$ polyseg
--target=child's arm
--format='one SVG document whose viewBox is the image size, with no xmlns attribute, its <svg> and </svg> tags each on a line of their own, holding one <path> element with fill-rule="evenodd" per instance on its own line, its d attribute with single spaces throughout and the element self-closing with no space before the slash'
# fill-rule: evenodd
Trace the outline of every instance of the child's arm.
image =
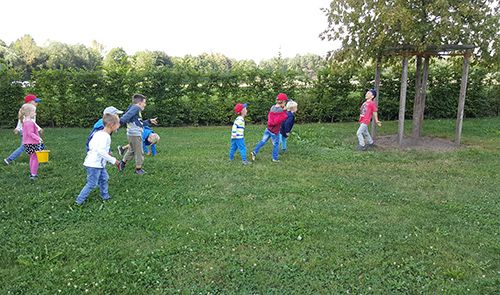
<svg viewBox="0 0 500 295">
<path fill-rule="evenodd" d="M 284 123 L 282 125 L 283 130 L 287 135 L 287 137 L 291 129 L 291 121 L 292 117 L 290 116 L 288 116 Z"/>
<path fill-rule="evenodd" d="M 155 144 L 151 144 L 151 151 L 154 157 L 155 156 L 157 155 L 156 146 Z"/>
<path fill-rule="evenodd" d="M 237 122 L 236 120 L 233 124 L 232 129 L 232 136 L 230 137 L 235 138 L 237 137 L 237 129 L 238 127 Z"/>
<path fill-rule="evenodd" d="M 157 124 L 157 118 L 153 118 L 155 119 L 150 119 L 143 121 L 143 126 L 146 127 L 150 124 L 153 123 L 153 124 Z"/>
<path fill-rule="evenodd" d="M 96 143 L 97 146 L 96 147 L 97 152 L 100 157 L 111 163 L 116 164 L 116 158 L 112 157 L 109 153 L 109 145 L 106 140 L 100 140 L 104 138 L 100 137 L 99 137 Z M 95 137 L 97 135 L 96 133 Z"/>
<path fill-rule="evenodd" d="M 131 118 L 140 113 L 140 109 L 138 106 L 134 105 L 132 105 L 127 111 L 120 119 L 119 123 L 122 125 L 130 121 Z"/>
<path fill-rule="evenodd" d="M 28 136 L 32 138 L 33 139 L 37 140 L 38 142 L 42 143 L 43 141 L 39 135 L 38 134 L 37 126 L 34 122 L 30 121 L 32 123 L 25 122 L 25 124 L 27 123 L 29 124 L 28 128 L 28 134 L 23 136 Z"/>
<path fill-rule="evenodd" d="M 377 112 L 373 112 L 373 116 L 377 125 L 380 126 L 381 126 L 381 122 L 378 120 L 378 116 Z"/>
<path fill-rule="evenodd" d="M 14 133 L 17 134 L 20 132 L 22 132 L 22 126 L 20 121 L 18 118 L 18 122 L 16 128 L 14 129 Z"/>
<path fill-rule="evenodd" d="M 147 153 L 145 154 L 149 153 L 149 149 L 147 147 L 146 143 L 146 139 L 143 139 L 143 149 L 144 153 Z"/>
<path fill-rule="evenodd" d="M 32 121 L 34 122 L 38 132 L 40 132 L 41 135 L 42 133 L 43 135 L 44 131 L 36 122 L 36 116 L 35 119 Z"/>
</svg>

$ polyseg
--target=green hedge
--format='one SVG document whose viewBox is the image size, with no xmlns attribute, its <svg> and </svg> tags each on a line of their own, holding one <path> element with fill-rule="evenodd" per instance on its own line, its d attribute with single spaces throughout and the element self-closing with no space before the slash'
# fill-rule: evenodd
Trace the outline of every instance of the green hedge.
<svg viewBox="0 0 500 295">
<path fill-rule="evenodd" d="M 206 125 L 218 125 L 231 124 L 235 116 L 233 107 L 237 103 L 249 103 L 247 122 L 264 124 L 267 120 L 267 114 L 277 94 L 283 91 L 300 105 L 295 119 L 300 123 L 313 122 L 341 122 L 358 120 L 360 107 L 364 100 L 364 88 L 373 88 L 374 65 L 360 69 L 347 69 L 331 67 L 317 73 L 317 79 L 311 79 L 296 71 L 237 70 L 224 72 L 202 72 L 187 68 L 159 68 L 152 71 L 138 72 L 128 67 L 98 71 L 72 70 L 47 70 L 33 71 L 33 87 L 24 87 L 19 83 L 12 83 L 21 79 L 20 75 L 8 70 L 0 70 L 0 127 L 5 128 L 15 127 L 18 110 L 26 94 L 32 93 L 44 100 L 39 104 L 37 122 L 43 126 L 71 126 L 90 127 L 101 117 L 104 108 L 111 105 L 126 111 L 134 93 L 142 93 L 148 98 L 143 117 L 148 118 L 158 117 L 159 126 Z M 426 118 L 456 118 L 461 74 L 461 62 L 439 62 L 431 63 L 425 114 Z M 499 115 L 500 109 L 498 86 L 485 69 L 473 64 L 470 69 L 465 110 L 465 117 L 482 117 Z M 400 69 L 394 68 L 383 69 L 379 97 L 379 119 L 384 120 L 397 120 L 399 111 L 400 81 Z M 410 70 L 406 113 L 407 119 L 412 117 L 414 90 L 414 71 Z"/>
</svg>

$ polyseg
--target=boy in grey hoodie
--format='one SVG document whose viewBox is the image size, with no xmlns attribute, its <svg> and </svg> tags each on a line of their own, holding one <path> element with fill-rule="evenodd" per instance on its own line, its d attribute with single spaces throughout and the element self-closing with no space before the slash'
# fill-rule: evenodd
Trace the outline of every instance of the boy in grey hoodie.
<svg viewBox="0 0 500 295">
<path fill-rule="evenodd" d="M 127 110 L 120 120 L 120 125 L 127 123 L 127 137 L 130 146 L 122 161 L 120 161 L 119 166 L 120 171 L 123 171 L 127 162 L 135 158 L 136 167 L 135 174 L 143 174 L 147 172 L 141 168 L 144 161 L 144 152 L 142 146 L 143 141 L 142 137 L 143 127 L 149 125 L 150 123 L 157 124 L 156 118 L 143 121 L 141 111 L 146 107 L 146 98 L 141 94 L 135 94 L 132 99 L 133 104 L 129 106 Z"/>
</svg>

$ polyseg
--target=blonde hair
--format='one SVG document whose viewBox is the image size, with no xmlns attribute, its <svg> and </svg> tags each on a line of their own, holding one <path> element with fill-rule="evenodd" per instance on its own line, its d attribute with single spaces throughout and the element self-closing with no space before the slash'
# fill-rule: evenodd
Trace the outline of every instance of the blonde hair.
<svg viewBox="0 0 500 295">
<path fill-rule="evenodd" d="M 160 140 L 160 136 L 156 133 L 153 133 L 149 135 L 148 140 L 151 144 L 156 144 Z"/>
<path fill-rule="evenodd" d="M 36 107 L 34 105 L 27 103 L 25 103 L 21 108 L 19 111 L 19 114 L 18 114 L 21 125 L 23 125 L 24 122 L 24 118 L 29 114 L 36 111 Z"/>
<path fill-rule="evenodd" d="M 104 127 L 106 127 L 112 124 L 119 124 L 119 118 L 117 114 L 106 113 L 103 117 L 103 123 Z"/>
<path fill-rule="evenodd" d="M 299 105 L 294 101 L 289 101 L 286 106 L 286 107 L 289 111 L 291 108 L 295 108 Z"/>
</svg>

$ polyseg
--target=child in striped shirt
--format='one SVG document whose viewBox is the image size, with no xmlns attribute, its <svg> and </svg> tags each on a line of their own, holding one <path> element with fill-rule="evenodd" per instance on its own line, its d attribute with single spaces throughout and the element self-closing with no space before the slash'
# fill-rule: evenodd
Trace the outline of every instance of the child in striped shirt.
<svg viewBox="0 0 500 295">
<path fill-rule="evenodd" d="M 246 151 L 246 147 L 244 139 L 244 135 L 245 123 L 244 118 L 247 114 L 247 108 L 246 110 L 247 103 L 243 104 L 237 104 L 235 107 L 235 111 L 239 116 L 236 118 L 232 127 L 231 146 L 230 150 L 229 155 L 230 160 L 234 160 L 234 155 L 237 149 L 240 151 L 243 166 L 244 165 L 253 163 L 247 160 Z"/>
</svg>

